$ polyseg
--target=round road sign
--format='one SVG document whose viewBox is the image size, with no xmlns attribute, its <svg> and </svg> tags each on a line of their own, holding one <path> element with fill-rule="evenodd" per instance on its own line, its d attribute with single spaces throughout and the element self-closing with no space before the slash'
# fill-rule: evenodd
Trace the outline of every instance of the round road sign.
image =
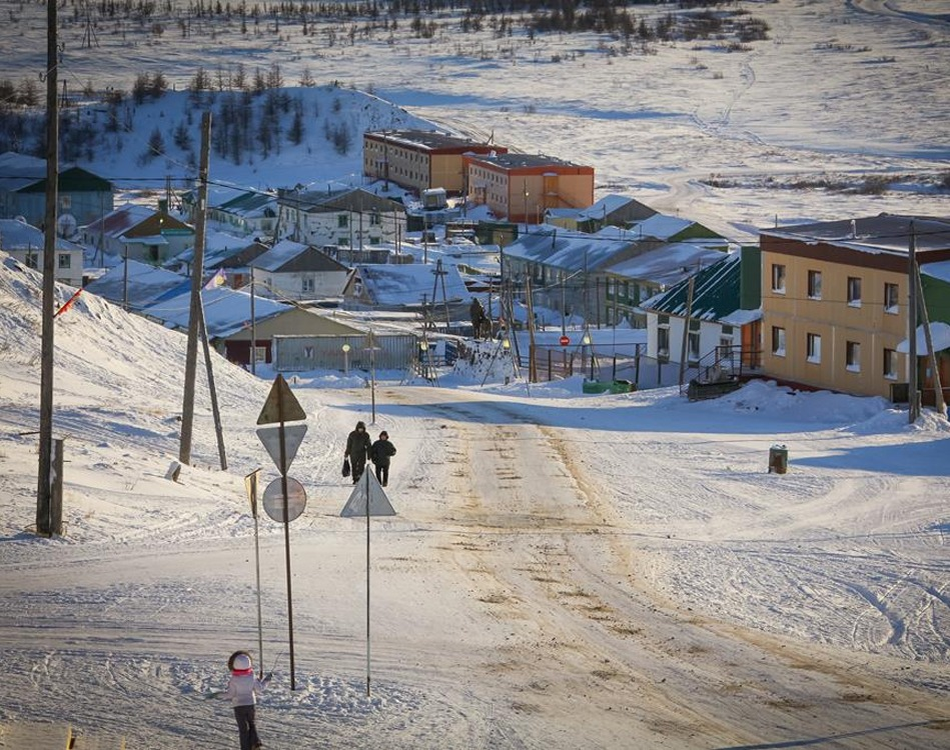
<svg viewBox="0 0 950 750">
<path fill-rule="evenodd" d="M 278 478 L 272 481 L 264 491 L 262 503 L 266 513 L 273 521 L 284 522 L 284 512 L 285 506 L 282 485 L 282 479 Z M 287 499 L 286 506 L 287 514 L 286 521 L 293 521 L 302 514 L 306 506 L 306 493 L 304 487 L 297 480 L 287 477 Z"/>
<path fill-rule="evenodd" d="M 567 347 L 570 343 L 570 339 L 568 336 L 564 335 L 560 337 L 559 342 L 562 347 Z"/>
</svg>

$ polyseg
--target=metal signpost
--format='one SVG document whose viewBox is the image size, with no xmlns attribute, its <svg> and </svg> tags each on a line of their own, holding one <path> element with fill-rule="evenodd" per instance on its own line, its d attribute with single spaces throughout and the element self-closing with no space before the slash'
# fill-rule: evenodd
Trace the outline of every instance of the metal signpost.
<svg viewBox="0 0 950 750">
<path fill-rule="evenodd" d="M 261 582 L 260 571 L 259 532 L 257 499 L 259 474 L 262 470 L 258 469 L 245 477 L 245 487 L 251 507 L 252 515 L 254 519 L 257 598 L 257 605 L 259 640 L 258 659 L 262 670 L 264 662 L 262 626 Z"/>
<path fill-rule="evenodd" d="M 367 468 L 361 479 L 353 489 L 350 497 L 341 512 L 341 517 L 364 517 L 366 522 L 366 650 L 367 658 L 366 695 L 371 695 L 370 655 L 370 516 L 392 516 L 397 514 L 372 471 Z"/>
<path fill-rule="evenodd" d="M 303 424 L 287 426 L 284 422 L 306 420 L 306 414 L 282 376 L 277 374 L 271 390 L 257 421 L 258 426 L 278 423 L 278 427 L 258 428 L 257 433 L 281 475 L 266 488 L 263 500 L 265 510 L 271 518 L 284 524 L 287 580 L 289 643 L 291 690 L 296 690 L 295 675 L 293 629 L 292 586 L 289 528 L 289 522 L 300 516 L 306 504 L 306 494 L 299 482 L 287 476 L 287 471 L 306 432 L 307 426 Z"/>
</svg>

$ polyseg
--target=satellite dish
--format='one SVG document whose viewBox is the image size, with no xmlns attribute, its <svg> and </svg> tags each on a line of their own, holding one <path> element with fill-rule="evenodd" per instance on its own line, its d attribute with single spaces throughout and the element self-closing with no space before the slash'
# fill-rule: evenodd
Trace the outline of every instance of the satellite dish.
<svg viewBox="0 0 950 750">
<path fill-rule="evenodd" d="M 78 231 L 78 223 L 75 217 L 71 214 L 63 214 L 58 217 L 57 222 L 57 233 L 60 237 L 65 238 L 71 237 Z"/>
</svg>

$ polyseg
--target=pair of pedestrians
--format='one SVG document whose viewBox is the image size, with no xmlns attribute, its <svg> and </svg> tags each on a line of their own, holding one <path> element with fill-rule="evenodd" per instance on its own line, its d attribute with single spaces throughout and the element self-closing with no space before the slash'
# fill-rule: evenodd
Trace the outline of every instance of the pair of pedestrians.
<svg viewBox="0 0 950 750">
<path fill-rule="evenodd" d="M 371 460 L 375 466 L 376 478 L 383 487 L 387 486 L 391 459 L 396 453 L 396 448 L 389 440 L 388 432 L 384 431 L 379 434 L 379 439 L 373 442 L 368 433 L 364 422 L 358 421 L 355 429 L 348 436 L 344 457 L 350 460 L 352 483 L 357 483 L 365 469 L 367 459 Z"/>
</svg>

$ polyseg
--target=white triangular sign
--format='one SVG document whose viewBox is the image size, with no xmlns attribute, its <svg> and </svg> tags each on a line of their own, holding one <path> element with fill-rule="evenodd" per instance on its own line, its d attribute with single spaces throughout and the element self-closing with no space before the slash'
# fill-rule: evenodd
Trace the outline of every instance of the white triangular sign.
<svg viewBox="0 0 950 750">
<path fill-rule="evenodd" d="M 396 513 L 388 497 L 371 470 L 367 470 L 354 487 L 350 496 L 340 515 L 344 517 L 365 517 L 367 513 L 367 498 L 370 516 L 392 516 Z"/>
<path fill-rule="evenodd" d="M 281 474 L 286 474 L 308 429 L 307 424 L 297 424 L 258 428 L 256 433 Z M 284 433 L 285 466 L 281 466 L 280 457 L 280 433 Z"/>
</svg>

